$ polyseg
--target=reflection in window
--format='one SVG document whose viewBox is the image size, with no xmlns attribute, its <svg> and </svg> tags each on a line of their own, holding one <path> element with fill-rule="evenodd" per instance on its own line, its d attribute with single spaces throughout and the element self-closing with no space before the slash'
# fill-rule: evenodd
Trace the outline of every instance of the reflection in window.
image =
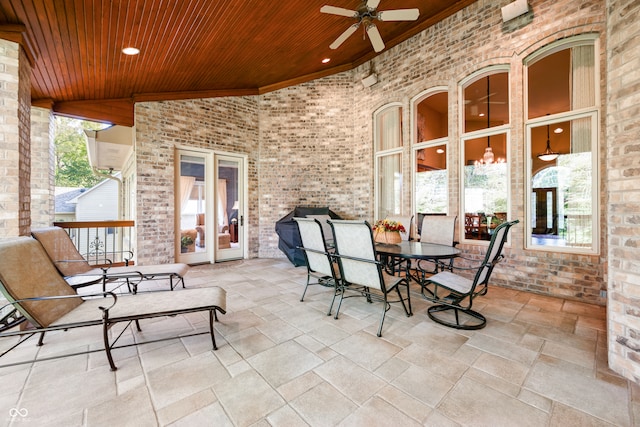
<svg viewBox="0 0 640 427">
<path fill-rule="evenodd" d="M 591 247 L 593 240 L 593 224 L 592 215 L 593 209 L 592 166 L 593 161 L 589 137 L 572 139 L 571 127 L 580 126 L 590 136 L 590 122 L 587 117 L 589 128 L 585 129 L 585 119 L 579 119 L 569 122 L 556 123 L 533 127 L 531 131 L 531 147 L 541 147 L 546 143 L 547 129 L 553 128 L 557 132 L 550 132 L 550 146 L 560 154 L 556 159 L 544 162 L 536 155 L 540 150 L 532 148 L 533 155 L 531 161 L 533 172 L 531 184 L 531 234 L 533 244 L 547 246 L 578 247 Z"/>
<path fill-rule="evenodd" d="M 448 137 L 448 96 L 447 92 L 439 92 L 429 96 L 415 104 L 415 116 L 416 138 L 416 143 Z"/>
<path fill-rule="evenodd" d="M 415 163 L 413 168 L 414 178 L 414 210 L 419 214 L 446 214 L 448 210 L 447 138 L 448 134 L 448 92 L 433 89 L 422 95 L 417 97 L 413 104 L 413 123 L 415 139 L 413 147 Z"/>
<path fill-rule="evenodd" d="M 464 142 L 465 163 L 464 170 L 464 200 L 465 222 L 465 239 L 490 240 L 492 230 L 507 219 L 508 205 L 507 197 L 508 193 L 508 169 L 506 161 L 506 134 L 501 134 L 490 137 L 492 146 L 496 149 L 496 161 L 489 163 L 477 160 L 486 144 L 489 137 L 470 139 Z"/>
<path fill-rule="evenodd" d="M 448 186 L 446 145 L 443 144 L 419 149 L 416 150 L 415 194 L 416 212 L 421 213 L 447 213 L 448 203 Z"/>
<path fill-rule="evenodd" d="M 565 40 L 555 46 L 550 46 L 542 53 L 533 55 L 524 62 L 527 67 L 527 129 L 528 163 L 530 180 L 528 184 L 530 200 L 527 217 L 529 221 L 527 243 L 528 247 L 569 248 L 582 252 L 593 253 L 597 251 L 596 224 L 598 192 L 594 185 L 597 181 L 596 153 L 597 147 L 597 133 L 595 37 L 590 36 Z"/>
<path fill-rule="evenodd" d="M 384 218 L 390 215 L 400 215 L 402 207 L 402 122 L 401 118 L 402 109 L 399 105 L 393 105 L 384 108 L 374 114 L 376 171 L 375 189 L 376 201 L 376 219 Z"/>
<path fill-rule="evenodd" d="M 507 220 L 508 211 L 509 177 L 507 144 L 508 140 L 507 126 L 509 122 L 509 109 L 508 72 L 501 70 L 491 74 L 482 76 L 464 86 L 464 119 L 465 133 L 462 138 L 463 148 L 464 175 L 462 183 L 463 187 L 463 202 L 465 239 L 482 240 L 490 240 L 493 230 L 501 223 Z"/>
</svg>

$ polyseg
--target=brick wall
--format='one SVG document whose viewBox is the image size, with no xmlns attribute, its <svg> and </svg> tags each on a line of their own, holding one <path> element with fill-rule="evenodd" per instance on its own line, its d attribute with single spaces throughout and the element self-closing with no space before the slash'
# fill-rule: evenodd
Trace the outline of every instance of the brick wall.
<svg viewBox="0 0 640 427">
<path fill-rule="evenodd" d="M 505 64 L 510 66 L 511 118 L 510 156 L 511 190 L 511 218 L 523 220 L 525 210 L 524 177 L 524 101 L 523 60 L 538 49 L 554 41 L 574 35 L 593 32 L 600 33 L 602 76 L 606 75 L 604 54 L 606 45 L 604 1 L 528 1 L 532 12 L 507 23 L 502 22 L 500 8 L 495 1 L 481 0 L 454 15 L 427 29 L 406 42 L 387 51 L 355 70 L 355 82 L 366 76 L 372 68 L 378 75 L 379 82 L 370 88 L 355 87 L 355 140 L 370 145 L 372 137 L 372 112 L 381 106 L 391 102 L 400 102 L 403 106 L 404 164 L 404 213 L 411 213 L 411 159 L 410 155 L 411 123 L 410 110 L 411 99 L 423 91 L 438 86 L 448 87 L 450 101 L 448 162 L 450 199 L 449 213 L 461 216 L 459 202 L 460 109 L 458 105 L 459 82 L 472 73 L 490 65 Z M 524 234 L 522 224 L 512 230 L 511 247 L 507 249 L 508 261 L 497 268 L 492 281 L 503 286 L 604 304 L 605 300 L 599 293 L 606 288 L 606 225 L 601 230 L 601 256 L 592 256 L 524 250 Z M 370 202 L 367 211 L 358 213 L 360 217 L 371 217 L 373 210 L 373 181 L 369 180 L 367 190 Z M 461 245 L 465 252 L 479 256 L 484 254 L 485 246 Z M 605 165 L 602 161 L 601 180 L 601 201 L 606 194 Z M 373 170 L 372 155 L 368 153 L 363 156 L 369 168 Z M 602 104 L 602 122 L 604 122 L 605 110 Z M 605 224 L 605 216 L 603 208 L 601 222 Z M 604 141 L 601 145 L 602 157 L 604 152 Z M 606 94 L 603 82 L 601 92 Z M 606 135 L 601 131 L 601 141 Z"/>
<path fill-rule="evenodd" d="M 175 257 L 175 209 L 174 174 L 175 148 L 188 146 L 234 153 L 242 153 L 248 156 L 249 203 L 247 207 L 248 217 L 247 230 L 258 229 L 258 193 L 257 176 L 258 140 L 258 101 L 256 97 L 237 97 L 164 102 L 138 103 L 135 107 L 136 127 L 135 150 L 136 163 L 135 167 L 136 179 L 135 186 L 137 197 L 136 216 L 138 261 L 146 264 L 167 262 Z M 258 233 L 250 233 L 248 252 L 252 258 L 258 254 Z"/>
<path fill-rule="evenodd" d="M 368 199 L 364 204 L 360 196 L 364 193 L 358 187 L 358 182 L 363 176 L 367 182 L 372 177 L 367 159 L 357 156 L 363 141 L 356 142 L 354 138 L 353 101 L 354 85 L 351 71 L 266 94 L 260 97 L 260 122 L 259 193 L 260 219 L 259 236 L 261 257 L 280 257 L 284 255 L 277 247 L 278 237 L 275 231 L 275 222 L 297 206 L 329 207 L 340 216 L 355 217 L 368 210 Z"/>
<path fill-rule="evenodd" d="M 3 178 L 0 182 L 0 232 L 2 236 L 10 236 L 27 235 L 30 230 L 30 144 L 30 67 L 24 53 L 18 44 L 0 39 L 0 102 L 0 174 Z"/>
<path fill-rule="evenodd" d="M 50 226 L 54 219 L 55 206 L 54 191 L 55 174 L 54 169 L 54 155 L 53 132 L 54 126 L 53 115 L 49 109 L 32 107 L 31 112 L 31 224 L 33 228 Z"/>
<path fill-rule="evenodd" d="M 606 56 L 605 1 L 529 1 L 532 12 L 505 24 L 496 1 L 481 0 L 351 71 L 254 97 L 139 104 L 136 108 L 138 140 L 138 221 L 146 235 L 139 238 L 158 261 L 173 252 L 173 145 L 178 144 L 225 149 L 250 154 L 250 222 L 248 227 L 251 256 L 284 257 L 277 248 L 276 221 L 297 205 L 329 206 L 342 217 L 373 220 L 373 182 L 372 117 L 375 110 L 391 101 L 403 104 L 404 166 L 404 214 L 411 212 L 410 100 L 423 91 L 436 86 L 448 86 L 450 95 L 449 138 L 450 213 L 459 215 L 459 128 L 458 85 L 462 78 L 489 65 L 506 64 L 510 66 L 511 114 L 511 218 L 524 219 L 524 194 L 523 61 L 529 54 L 554 41 L 574 35 L 595 32 L 600 34 L 602 93 L 605 100 Z M 506 250 L 509 261 L 496 268 L 494 282 L 503 286 L 604 304 L 606 299 L 599 295 L 606 287 L 606 257 L 524 250 L 524 229 L 519 225 L 513 230 L 511 247 Z M 606 210 L 602 209 L 601 254 L 607 254 Z M 365 89 L 359 81 L 372 71 L 378 73 L 379 83 Z M 601 200 L 606 200 L 605 161 L 601 161 Z M 486 246 L 464 245 L 463 250 L 481 257 Z M 601 142 L 601 159 L 606 159 L 605 144 Z M 225 146 L 222 136 L 228 133 L 231 144 Z M 601 117 L 603 125 L 606 111 L 603 103 Z M 601 141 L 605 141 L 604 126 L 601 126 Z M 242 114 L 250 111 L 250 124 Z"/>
<path fill-rule="evenodd" d="M 606 124 L 607 140 L 607 155 L 606 160 L 608 173 L 607 222 L 609 227 L 608 242 L 609 273 L 608 296 L 609 363 L 611 368 L 636 382 L 640 382 L 640 164 L 640 71 L 640 2 L 633 0 L 609 0 L 606 7 L 609 12 L 607 33 L 609 42 L 607 57 L 607 96 L 608 112 Z"/>
</svg>

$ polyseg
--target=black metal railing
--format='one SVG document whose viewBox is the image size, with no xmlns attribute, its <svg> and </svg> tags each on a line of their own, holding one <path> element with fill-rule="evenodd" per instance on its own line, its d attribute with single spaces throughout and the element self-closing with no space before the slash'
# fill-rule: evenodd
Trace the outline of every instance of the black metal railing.
<svg viewBox="0 0 640 427">
<path fill-rule="evenodd" d="M 133 237 L 135 222 L 131 220 L 120 220 L 118 221 L 90 221 L 56 222 L 52 225 L 63 228 L 69 235 L 72 241 L 80 253 L 93 265 L 133 265 Z"/>
</svg>

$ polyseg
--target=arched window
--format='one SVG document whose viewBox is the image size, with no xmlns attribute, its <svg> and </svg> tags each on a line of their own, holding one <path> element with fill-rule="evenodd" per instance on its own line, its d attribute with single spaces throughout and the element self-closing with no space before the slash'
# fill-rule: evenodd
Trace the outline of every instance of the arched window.
<svg viewBox="0 0 640 427">
<path fill-rule="evenodd" d="M 596 35 L 585 35 L 552 44 L 529 56 L 525 61 L 527 97 L 526 103 L 527 181 L 527 247 L 575 252 L 596 253 L 598 249 L 598 173 L 597 160 L 598 138 L 598 101 L 596 41 Z"/>
<path fill-rule="evenodd" d="M 461 154 L 463 176 L 461 181 L 462 207 L 464 214 L 464 240 L 490 240 L 492 231 L 502 222 L 507 220 L 509 209 L 509 178 L 508 149 L 510 121 L 509 102 L 509 69 L 503 66 L 493 66 L 475 73 L 461 83 L 464 107 L 462 120 L 463 126 Z"/>
<path fill-rule="evenodd" d="M 402 151 L 403 147 L 402 136 L 402 108 L 400 104 L 389 104 L 377 110 L 374 114 L 375 179 L 375 219 L 382 219 L 394 215 L 400 215 L 402 206 Z"/>
</svg>

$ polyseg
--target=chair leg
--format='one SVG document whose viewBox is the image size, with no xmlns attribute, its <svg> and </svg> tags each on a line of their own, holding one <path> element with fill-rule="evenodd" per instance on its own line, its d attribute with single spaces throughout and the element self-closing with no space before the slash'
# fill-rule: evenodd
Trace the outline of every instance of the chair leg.
<svg viewBox="0 0 640 427">
<path fill-rule="evenodd" d="M 427 312 L 430 319 L 440 324 L 457 329 L 468 330 L 475 330 L 484 328 L 486 325 L 486 318 L 481 314 L 470 309 L 464 309 L 460 307 L 445 305 L 435 305 L 428 308 Z M 454 310 L 455 322 L 451 322 L 443 318 L 436 315 L 438 313 L 449 312 L 447 311 Z M 466 315 L 472 320 L 476 320 L 475 322 L 467 323 L 460 323 L 460 317 Z"/>
<path fill-rule="evenodd" d="M 214 332 L 214 328 L 213 324 L 214 324 L 215 313 L 215 309 L 209 311 L 209 315 L 210 331 L 213 347 L 214 350 L 217 350 L 217 346 L 216 344 Z"/>
<path fill-rule="evenodd" d="M 330 316 L 332 311 L 333 306 L 335 302 L 335 300 L 340 288 L 340 286 L 339 284 L 334 282 L 334 290 L 332 300 L 329 309 L 327 313 L 327 316 Z"/>
<path fill-rule="evenodd" d="M 308 274 L 307 278 L 307 282 L 302 294 L 300 301 L 303 302 L 304 298 L 305 295 L 308 287 L 310 283 L 310 275 Z"/>
<path fill-rule="evenodd" d="M 377 332 L 377 336 L 380 337 L 382 336 L 382 331 L 383 325 L 385 318 L 388 305 L 389 305 L 387 299 L 387 295 L 385 292 L 384 297 L 382 315 L 378 331 Z"/>
<path fill-rule="evenodd" d="M 103 324 L 103 338 L 105 350 L 110 367 L 111 371 L 116 371 L 117 367 L 115 366 L 111 352 L 111 346 L 109 342 L 108 335 L 108 323 L 105 321 Z"/>
<path fill-rule="evenodd" d="M 338 306 L 336 310 L 336 315 L 335 313 L 334 319 L 338 319 L 340 309 L 344 298 L 345 290 L 345 284 L 343 283 L 341 283 L 340 288 L 340 299 L 338 303 Z"/>
<path fill-rule="evenodd" d="M 407 281 L 407 304 L 405 304 L 405 300 L 402 296 L 399 287 L 399 285 L 396 285 L 396 290 L 398 294 L 399 299 L 402 304 L 407 317 L 411 317 L 413 313 L 412 314 L 412 309 L 410 299 L 410 291 L 409 286 Z M 407 310 L 407 306 L 408 304 L 408 308 Z"/>
</svg>

